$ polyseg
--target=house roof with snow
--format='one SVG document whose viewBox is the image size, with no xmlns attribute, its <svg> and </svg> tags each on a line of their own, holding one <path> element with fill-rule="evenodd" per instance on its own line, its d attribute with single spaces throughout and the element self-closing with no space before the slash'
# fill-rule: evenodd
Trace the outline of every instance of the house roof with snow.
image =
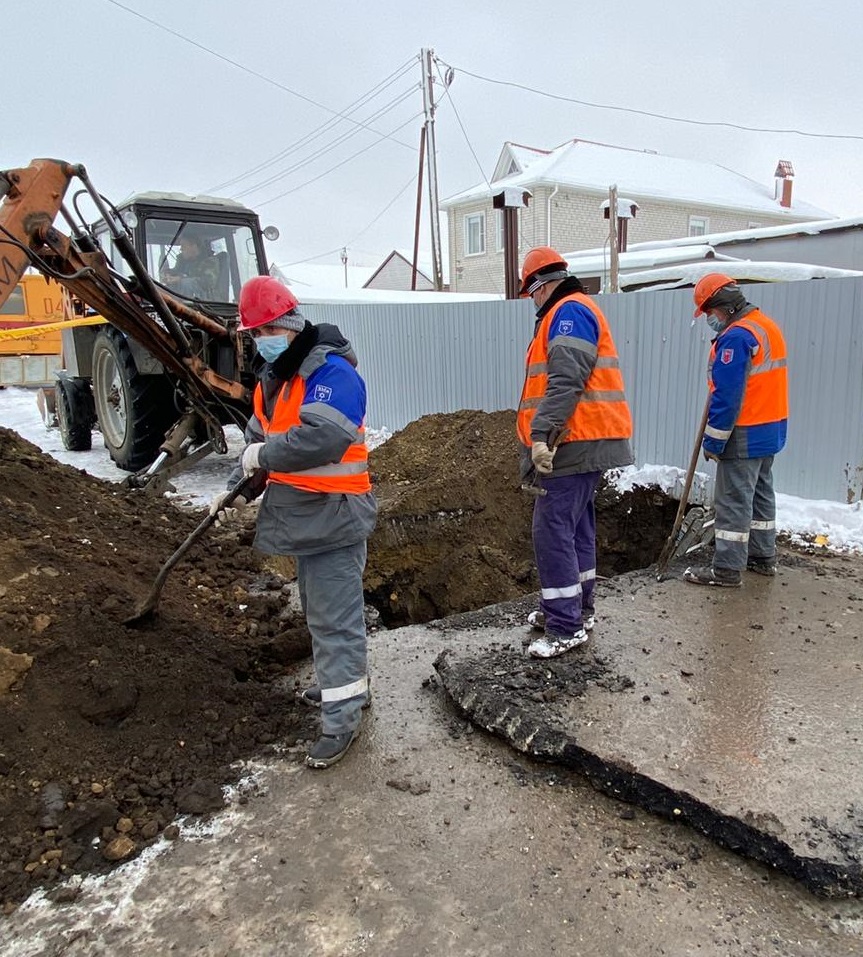
<svg viewBox="0 0 863 957">
<path fill-rule="evenodd" d="M 791 219 L 827 219 L 831 213 L 793 198 L 791 207 L 783 207 L 775 196 L 774 182 L 761 183 L 714 163 L 667 156 L 650 151 L 627 148 L 574 139 L 551 150 L 543 150 L 506 142 L 497 164 L 491 184 L 482 184 L 452 196 L 440 203 L 445 210 L 472 200 L 479 201 L 506 187 L 528 189 L 534 186 L 561 186 L 578 190 L 607 194 L 610 185 L 616 184 L 619 194 L 637 199 L 695 204 L 764 215 L 785 216 Z"/>
<path fill-rule="evenodd" d="M 707 244 L 714 247 L 761 240 L 780 239 L 796 236 L 807 236 L 840 231 L 863 229 L 863 216 L 843 218 L 835 218 L 817 221 L 800 222 L 764 227 L 707 234 L 696 237 L 683 237 L 676 239 L 647 241 L 628 245 L 629 251 L 659 249 L 665 249 L 695 245 Z M 594 251 L 586 250 L 571 254 L 577 256 L 592 252 L 599 254 L 603 251 L 598 248 Z"/>
</svg>

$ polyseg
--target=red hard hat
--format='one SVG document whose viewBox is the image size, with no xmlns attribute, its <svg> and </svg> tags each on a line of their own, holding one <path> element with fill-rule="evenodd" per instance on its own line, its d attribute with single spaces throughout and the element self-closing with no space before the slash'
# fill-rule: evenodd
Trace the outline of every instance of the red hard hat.
<svg viewBox="0 0 863 957">
<path fill-rule="evenodd" d="M 723 274 L 711 273 L 700 278 L 695 286 L 693 295 L 696 308 L 693 316 L 698 317 L 704 313 L 704 306 L 718 290 L 726 286 L 735 284 L 735 280 Z"/>
<path fill-rule="evenodd" d="M 238 304 L 241 330 L 248 330 L 267 324 L 292 312 L 299 306 L 299 302 L 290 289 L 274 277 L 264 275 L 254 277 L 244 283 L 240 291 Z"/>
<path fill-rule="evenodd" d="M 523 297 L 527 296 L 529 287 L 539 272 L 566 272 L 568 264 L 555 249 L 549 246 L 540 246 L 532 249 L 526 254 L 522 268 L 519 295 Z"/>
</svg>

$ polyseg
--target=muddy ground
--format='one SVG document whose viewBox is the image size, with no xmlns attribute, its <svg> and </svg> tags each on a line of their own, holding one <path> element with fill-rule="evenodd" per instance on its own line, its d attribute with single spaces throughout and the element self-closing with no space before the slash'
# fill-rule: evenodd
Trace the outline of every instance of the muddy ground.
<svg viewBox="0 0 863 957">
<path fill-rule="evenodd" d="M 137 629 L 122 624 L 150 586 L 161 565 L 202 517 L 181 512 L 167 501 L 124 490 L 58 463 L 8 430 L 0 430 L 0 896 L 7 914 L 35 887 L 56 884 L 67 875 L 102 871 L 134 856 L 165 832 L 179 813 L 205 814 L 223 805 L 222 786 L 236 780 L 241 759 L 308 740 L 317 733 L 314 718 L 296 702 L 299 663 L 307 660 L 311 646 L 302 618 L 291 610 L 289 582 L 251 551 L 252 530 L 212 529 L 168 579 L 155 620 Z M 369 545 L 366 597 L 386 625 L 420 622 L 526 595 L 537 588 L 530 541 L 530 501 L 518 487 L 513 413 L 462 412 L 420 419 L 372 453 L 372 470 L 382 509 L 379 525 Z M 608 575 L 655 559 L 677 505 L 648 490 L 622 497 L 605 488 L 598 497 L 600 574 Z M 294 748 L 284 760 L 301 761 L 303 750 Z"/>
</svg>

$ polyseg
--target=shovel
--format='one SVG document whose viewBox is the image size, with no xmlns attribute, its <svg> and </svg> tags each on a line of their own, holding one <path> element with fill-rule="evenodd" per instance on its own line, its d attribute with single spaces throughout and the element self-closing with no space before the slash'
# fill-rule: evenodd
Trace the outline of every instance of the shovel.
<svg viewBox="0 0 863 957">
<path fill-rule="evenodd" d="M 211 525 L 215 523 L 218 513 L 207 515 L 162 566 L 148 595 L 131 616 L 123 621 L 123 625 L 134 625 L 142 623 L 153 616 L 158 606 L 162 590 L 169 573 L 195 542 L 199 540 Z M 221 505 L 222 509 L 230 507 L 231 503 L 246 490 L 255 475 L 253 473 L 243 477 L 231 490 Z"/>
<path fill-rule="evenodd" d="M 710 395 L 708 395 L 702 416 L 697 437 L 689 465 L 674 524 L 657 562 L 657 581 L 663 581 L 666 570 L 678 543 L 690 492 L 708 418 L 710 405 Z"/>
</svg>

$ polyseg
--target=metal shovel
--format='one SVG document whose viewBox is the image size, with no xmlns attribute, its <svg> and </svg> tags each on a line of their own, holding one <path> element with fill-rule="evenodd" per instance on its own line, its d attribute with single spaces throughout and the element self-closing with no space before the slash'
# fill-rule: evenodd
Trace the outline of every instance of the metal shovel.
<svg viewBox="0 0 863 957">
<path fill-rule="evenodd" d="M 707 424 L 710 405 L 710 396 L 709 394 L 704 408 L 695 444 L 689 465 L 674 524 L 657 562 L 657 580 L 662 581 L 672 556 L 678 551 L 678 547 L 682 538 L 680 534 L 683 523 L 692 483 L 702 445 L 703 435 Z"/>
<path fill-rule="evenodd" d="M 218 513 L 207 515 L 162 566 L 148 595 L 131 616 L 123 621 L 123 625 L 134 625 L 142 623 L 154 614 L 158 606 L 162 590 L 169 573 L 195 542 L 199 540 L 209 527 L 215 523 Z M 233 487 L 221 505 L 221 509 L 229 507 L 233 501 L 245 491 L 254 477 L 254 473 L 245 476 Z"/>
</svg>

